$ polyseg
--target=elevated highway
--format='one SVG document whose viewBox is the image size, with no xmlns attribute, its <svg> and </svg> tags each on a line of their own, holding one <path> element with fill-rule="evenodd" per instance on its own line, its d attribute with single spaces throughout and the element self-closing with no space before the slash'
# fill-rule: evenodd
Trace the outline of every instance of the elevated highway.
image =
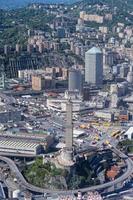
<svg viewBox="0 0 133 200">
<path fill-rule="evenodd" d="M 78 193 L 78 191 L 85 192 L 97 190 L 105 189 L 109 188 L 118 184 L 123 184 L 124 181 L 131 176 L 132 176 L 133 172 L 133 161 L 124 154 L 114 147 L 112 147 L 112 151 L 116 154 L 123 159 L 124 159 L 126 166 L 127 167 L 125 172 L 119 177 L 112 181 L 99 185 L 86 188 L 74 190 L 69 190 L 65 191 L 61 190 L 54 190 L 46 189 L 38 187 L 35 186 L 27 182 L 19 170 L 14 162 L 10 159 L 6 157 L 0 156 L 0 160 L 6 163 L 10 168 L 10 169 L 14 174 L 17 179 L 19 185 L 26 189 L 27 189 L 34 192 L 40 193 L 57 194 L 65 194 Z"/>
</svg>

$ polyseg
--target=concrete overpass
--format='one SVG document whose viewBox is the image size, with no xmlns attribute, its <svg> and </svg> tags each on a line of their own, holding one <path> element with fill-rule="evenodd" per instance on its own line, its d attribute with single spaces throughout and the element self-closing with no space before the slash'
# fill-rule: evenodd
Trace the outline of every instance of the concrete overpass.
<svg viewBox="0 0 133 200">
<path fill-rule="evenodd" d="M 133 161 L 124 154 L 114 147 L 112 147 L 112 151 L 124 160 L 127 167 L 125 172 L 119 177 L 114 180 L 100 185 L 94 186 L 89 187 L 80 189 L 72 190 L 62 191 L 64 190 L 54 190 L 46 189 L 38 187 L 35 186 L 27 182 L 19 170 L 14 162 L 10 159 L 6 157 L 0 156 L 0 160 L 5 162 L 6 163 L 7 163 L 10 168 L 10 169 L 14 174 L 18 181 L 18 184 L 24 188 L 29 190 L 33 192 L 41 193 L 56 194 L 65 194 L 78 193 L 78 191 L 85 192 L 97 190 L 107 189 L 107 191 L 109 191 L 120 188 L 123 186 L 123 182 L 132 175 L 133 171 Z"/>
</svg>

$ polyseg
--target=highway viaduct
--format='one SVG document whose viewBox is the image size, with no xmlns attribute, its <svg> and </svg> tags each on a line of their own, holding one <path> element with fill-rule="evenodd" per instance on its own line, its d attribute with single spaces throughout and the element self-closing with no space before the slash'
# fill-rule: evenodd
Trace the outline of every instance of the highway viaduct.
<svg viewBox="0 0 133 200">
<path fill-rule="evenodd" d="M 106 190 L 106 192 L 110 192 L 115 190 L 118 189 L 122 188 L 123 184 L 123 182 L 127 180 L 128 178 L 132 176 L 133 172 L 133 161 L 120 151 L 114 147 L 112 147 L 112 151 L 119 156 L 119 157 L 123 159 L 126 165 L 126 171 L 119 177 L 112 181 L 99 185 L 89 187 L 80 189 L 72 190 L 53 190 L 41 188 L 33 185 L 27 182 L 23 176 L 14 162 L 14 161 L 9 158 L 1 156 L 0 155 L 0 160 L 6 163 L 15 176 L 17 180 L 19 185 L 28 190 L 34 192 L 40 193 L 55 194 L 61 195 L 64 194 L 70 194 L 74 193 L 75 194 L 79 192 L 80 191 L 84 193 L 87 192 L 97 190 Z"/>
</svg>

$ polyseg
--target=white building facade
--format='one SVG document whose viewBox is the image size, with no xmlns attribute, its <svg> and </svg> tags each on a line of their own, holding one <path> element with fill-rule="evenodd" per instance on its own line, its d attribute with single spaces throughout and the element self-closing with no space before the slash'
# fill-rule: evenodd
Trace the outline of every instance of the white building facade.
<svg viewBox="0 0 133 200">
<path fill-rule="evenodd" d="M 103 78 L 103 54 L 99 48 L 94 47 L 92 48 L 88 51 L 85 54 L 85 82 L 89 83 L 96 86 L 102 86 Z"/>
</svg>

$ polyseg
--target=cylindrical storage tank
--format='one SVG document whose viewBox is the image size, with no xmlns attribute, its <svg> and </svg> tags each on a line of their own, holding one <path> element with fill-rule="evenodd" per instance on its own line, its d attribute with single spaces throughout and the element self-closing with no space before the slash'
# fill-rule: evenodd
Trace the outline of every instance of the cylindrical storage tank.
<svg viewBox="0 0 133 200">
<path fill-rule="evenodd" d="M 15 198 L 19 198 L 20 190 L 15 190 L 14 192 L 13 190 L 12 197 Z"/>
<path fill-rule="evenodd" d="M 68 89 L 69 91 L 73 91 L 78 90 L 80 92 L 82 92 L 82 75 L 80 70 L 72 69 L 70 71 L 69 69 L 69 74 L 68 85 Z"/>
</svg>

